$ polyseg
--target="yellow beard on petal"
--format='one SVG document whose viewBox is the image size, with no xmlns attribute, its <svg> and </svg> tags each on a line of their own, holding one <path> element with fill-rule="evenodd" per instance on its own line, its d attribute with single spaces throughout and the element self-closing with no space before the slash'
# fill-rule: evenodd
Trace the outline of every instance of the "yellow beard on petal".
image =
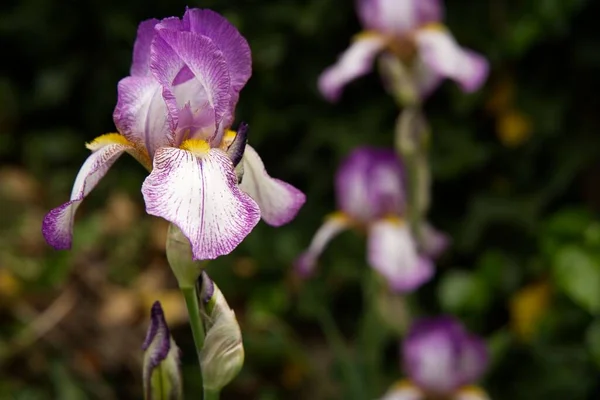
<svg viewBox="0 0 600 400">
<path fill-rule="evenodd" d="M 148 170 L 152 171 L 152 163 L 149 155 L 145 147 L 139 145 L 130 141 L 124 136 L 118 133 L 107 133 L 96 138 L 90 142 L 86 143 L 86 147 L 93 152 L 105 146 L 114 144 L 121 145 L 126 147 L 125 151 L 135 158 L 139 162 Z"/>
<path fill-rule="evenodd" d="M 232 130 L 227 130 L 224 134 L 221 142 L 219 146 L 224 151 L 228 149 L 231 145 L 235 139 L 237 135 L 237 132 Z"/>
<path fill-rule="evenodd" d="M 183 142 L 180 147 L 181 149 L 186 150 L 198 157 L 202 157 L 206 155 L 210 151 L 210 147 L 209 143 L 205 140 L 197 139 L 188 139 Z"/>
</svg>

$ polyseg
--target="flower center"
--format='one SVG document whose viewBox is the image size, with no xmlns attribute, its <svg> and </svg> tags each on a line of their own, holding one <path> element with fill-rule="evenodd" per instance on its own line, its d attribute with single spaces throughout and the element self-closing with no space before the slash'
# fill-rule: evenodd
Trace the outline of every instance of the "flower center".
<svg viewBox="0 0 600 400">
<path fill-rule="evenodd" d="M 206 155 L 210 151 L 210 147 L 209 143 L 205 140 L 199 139 L 189 139 L 182 142 L 180 149 L 186 150 L 198 157 L 202 157 Z"/>
</svg>

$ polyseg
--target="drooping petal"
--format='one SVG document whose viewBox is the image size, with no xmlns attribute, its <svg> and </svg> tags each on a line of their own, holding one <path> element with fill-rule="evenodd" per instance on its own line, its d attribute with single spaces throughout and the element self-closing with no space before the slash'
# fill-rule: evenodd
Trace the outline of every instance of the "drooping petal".
<svg viewBox="0 0 600 400">
<path fill-rule="evenodd" d="M 247 145 L 242 159 L 244 172 L 240 188 L 242 190 L 251 196 L 259 205 L 262 219 L 271 226 L 280 226 L 289 222 L 296 216 L 299 210 L 306 200 L 306 196 L 300 191 L 291 185 L 278 179 L 273 178 L 269 176 L 259 155 L 251 146 Z"/>
<path fill-rule="evenodd" d="M 379 400 L 422 400 L 426 398 L 420 389 L 408 381 L 404 380 L 393 385 L 384 396 Z"/>
<path fill-rule="evenodd" d="M 296 271 L 301 275 L 305 277 L 309 276 L 314 270 L 318 258 L 326 246 L 333 238 L 346 229 L 350 227 L 351 221 L 347 216 L 341 213 L 335 213 L 328 216 L 323 224 L 318 230 L 310 243 L 309 248 L 298 257 L 294 264 Z"/>
<path fill-rule="evenodd" d="M 415 38 L 418 47 L 419 57 L 425 70 L 420 73 L 421 86 L 430 90 L 433 82 L 440 78 L 449 78 L 457 82 L 465 92 L 472 92 L 478 90 L 483 84 L 487 78 L 489 67 L 487 60 L 481 55 L 470 50 L 460 47 L 450 33 L 441 27 L 433 29 L 423 29 L 418 31 Z"/>
<path fill-rule="evenodd" d="M 442 232 L 438 231 L 432 226 L 429 223 L 425 223 L 422 227 L 422 249 L 424 253 L 433 259 L 436 259 L 442 255 L 450 245 L 450 237 Z"/>
<path fill-rule="evenodd" d="M 167 29 L 160 29 L 151 47 L 151 71 L 163 88 L 162 94 L 167 104 L 170 127 L 173 131 L 177 130 L 180 110 L 188 103 L 194 113 L 202 111 L 208 105 L 214 112 L 216 125 L 220 123 L 224 115 L 228 110 L 230 99 L 230 80 L 226 62 L 223 54 L 209 38 L 189 32 L 175 31 Z M 191 78 L 180 84 L 186 86 L 178 90 L 173 87 L 173 83 L 182 71 L 186 76 Z M 193 131 L 188 138 L 194 138 Z"/>
<path fill-rule="evenodd" d="M 376 56 L 386 45 L 386 38 L 375 34 L 365 34 L 356 39 L 344 53 L 339 58 L 335 64 L 327 68 L 319 77 L 318 86 L 321 93 L 327 100 L 332 102 L 337 101 L 340 97 L 344 86 L 351 81 L 359 77 L 368 73 L 372 68 L 373 63 Z"/>
<path fill-rule="evenodd" d="M 433 276 L 434 268 L 432 261 L 428 258 L 418 254 L 417 245 L 410 232 L 410 228 L 399 220 L 391 219 L 384 219 L 374 223 L 369 227 L 368 242 L 368 258 L 369 264 L 387 279 L 392 289 L 402 292 L 412 291 L 427 281 Z"/>
<path fill-rule="evenodd" d="M 478 387 L 474 386 L 468 386 L 463 388 L 462 388 L 453 396 L 452 400 L 490 400 L 490 397 L 483 390 Z"/>
<path fill-rule="evenodd" d="M 110 136 L 111 141 L 97 148 L 86 160 L 82 166 L 75 180 L 70 199 L 68 202 L 50 211 L 45 217 L 42 226 L 42 233 L 48 243 L 56 249 L 70 249 L 72 242 L 72 236 L 74 217 L 76 211 L 82 201 L 91 191 L 97 184 L 123 152 L 134 148 L 125 138 L 116 134 L 106 136 Z M 123 138 L 119 141 L 118 137 Z"/>
<path fill-rule="evenodd" d="M 229 21 L 219 14 L 211 10 L 205 9 L 187 9 L 183 17 L 183 21 L 184 29 L 210 38 L 223 54 L 226 60 L 230 75 L 231 81 L 231 87 L 236 93 L 240 91 L 251 76 L 251 53 L 250 48 L 246 40 L 235 27 Z"/>
<path fill-rule="evenodd" d="M 146 205 L 146 209 L 149 214 L 161 217 L 178 226 L 191 243 L 195 260 L 211 259 L 230 253 L 249 234 L 260 218 L 260 209 L 251 197 L 239 190 L 235 173 L 230 160 L 225 153 L 218 149 L 209 149 L 206 143 L 204 149 L 196 149 L 189 147 L 190 151 L 173 148 L 161 148 L 155 154 L 153 171 L 143 183 L 142 190 Z"/>
<path fill-rule="evenodd" d="M 173 139 L 167 120 L 167 107 L 162 95 L 162 89 L 159 83 L 151 76 L 142 77 L 132 76 L 121 80 L 118 85 L 118 100 L 113 115 L 113 119 L 119 131 L 132 142 L 142 144 L 145 148 L 151 158 L 157 149 L 171 144 Z"/>
<path fill-rule="evenodd" d="M 132 64 L 130 70 L 130 75 L 133 76 L 141 76 L 140 77 L 149 75 L 150 55 L 150 49 L 151 43 L 155 35 L 155 26 L 159 21 L 156 19 L 150 19 L 140 23 L 138 27 L 136 40 L 134 44 Z"/>
<path fill-rule="evenodd" d="M 437 22 L 441 20 L 443 11 L 442 6 L 439 0 L 358 0 L 357 5 L 359 17 L 366 28 L 390 34 L 399 36 L 407 33 L 426 23 Z"/>
<path fill-rule="evenodd" d="M 395 153 L 391 150 L 366 147 L 361 147 L 356 149 L 346 157 L 339 167 L 335 178 L 337 203 L 340 209 L 356 220 L 366 223 L 374 219 L 383 217 L 387 215 L 398 215 L 403 212 L 406 195 L 403 169 Z"/>
</svg>

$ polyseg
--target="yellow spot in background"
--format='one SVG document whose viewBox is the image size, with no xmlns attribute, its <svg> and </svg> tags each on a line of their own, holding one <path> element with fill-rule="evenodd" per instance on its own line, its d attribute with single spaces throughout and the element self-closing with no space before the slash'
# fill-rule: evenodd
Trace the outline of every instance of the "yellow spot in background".
<svg viewBox="0 0 600 400">
<path fill-rule="evenodd" d="M 86 147 L 90 150 L 94 151 L 104 146 L 112 144 L 119 144 L 129 146 L 133 146 L 133 144 L 126 138 L 122 135 L 118 133 L 108 133 L 95 138 L 91 143 L 86 143 Z"/>
<path fill-rule="evenodd" d="M 438 22 L 431 22 L 422 26 L 420 29 L 423 30 L 438 31 L 443 32 L 447 31 L 447 30 L 446 26 Z"/>
<path fill-rule="evenodd" d="M 305 375 L 306 369 L 298 362 L 290 361 L 286 363 L 281 374 L 281 380 L 282 386 L 288 389 L 295 389 L 299 387 L 303 380 Z"/>
<path fill-rule="evenodd" d="M 383 35 L 378 32 L 374 31 L 362 31 L 357 34 L 356 34 L 352 37 L 352 41 L 355 41 L 367 39 L 376 38 L 380 37 L 383 38 Z"/>
<path fill-rule="evenodd" d="M 490 400 L 486 392 L 480 388 L 476 386 L 467 386 L 462 388 L 458 392 L 458 396 L 455 397 L 463 400 Z"/>
<path fill-rule="evenodd" d="M 413 383 L 406 379 L 396 381 L 393 385 L 392 384 L 391 391 L 406 389 L 412 388 L 416 388 L 416 387 Z"/>
<path fill-rule="evenodd" d="M 255 275 L 258 269 L 256 263 L 252 258 L 248 257 L 242 257 L 235 260 L 233 266 L 233 271 L 235 275 L 241 278 L 250 278 Z"/>
<path fill-rule="evenodd" d="M 350 221 L 349 217 L 344 213 L 340 211 L 336 211 L 329 214 L 324 218 L 327 220 L 332 219 L 337 220 L 341 222 L 346 222 Z"/>
<path fill-rule="evenodd" d="M 182 143 L 180 147 L 181 149 L 189 151 L 195 155 L 201 157 L 207 154 L 210 150 L 210 146 L 207 141 L 199 139 L 188 139 Z"/>
<path fill-rule="evenodd" d="M 395 215 L 389 215 L 384 218 L 385 222 L 389 222 L 399 226 L 403 226 L 405 223 L 405 221 L 401 218 Z"/>
<path fill-rule="evenodd" d="M 13 274 L 9 269 L 4 267 L 0 267 L 0 297 L 7 298 L 11 298 L 16 296 L 20 292 L 21 286 L 20 282 Z"/>
<path fill-rule="evenodd" d="M 510 110 L 498 116 L 496 127 L 498 136 L 503 144 L 508 147 L 516 147 L 522 144 L 530 138 L 532 130 L 532 124 L 528 116 L 516 110 Z"/>
<path fill-rule="evenodd" d="M 522 340 L 527 341 L 531 340 L 536 333 L 540 322 L 547 311 L 549 307 L 551 295 L 551 285 L 546 281 L 541 281 L 524 287 L 514 294 L 510 302 L 511 327 L 514 333 Z"/>
</svg>

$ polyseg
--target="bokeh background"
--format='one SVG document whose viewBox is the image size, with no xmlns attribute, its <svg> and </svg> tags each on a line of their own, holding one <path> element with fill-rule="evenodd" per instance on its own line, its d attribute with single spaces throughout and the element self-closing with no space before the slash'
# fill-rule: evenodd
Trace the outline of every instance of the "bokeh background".
<svg viewBox="0 0 600 400">
<path fill-rule="evenodd" d="M 336 58 L 359 28 L 351 0 L 206 0 L 202 1 L 110 0 L 94 1 L 2 0 L 0 10 L 0 399 L 141 399 L 141 351 L 150 305 L 156 298 L 162 301 L 176 340 L 184 351 L 183 364 L 188 399 L 199 393 L 194 351 L 184 306 L 164 256 L 165 222 L 145 214 L 140 189 L 146 170 L 124 155 L 79 209 L 72 252 L 56 252 L 44 242 L 39 228 L 45 212 L 67 200 L 76 172 L 87 155 L 84 143 L 114 129 L 111 117 L 116 100 L 116 83 L 128 73 L 137 24 L 143 19 L 182 15 L 185 6 L 211 8 L 227 16 L 247 38 L 253 51 L 253 77 L 243 91 L 236 116 L 251 125 L 250 141 L 260 152 L 270 173 L 304 190 L 309 199 L 296 220 L 278 230 L 261 223 L 234 253 L 209 264 L 209 271 L 235 309 L 243 331 L 247 359 L 242 373 L 223 393 L 223 399 L 344 399 L 351 389 L 344 381 L 333 337 L 339 332 L 348 356 L 366 378 L 371 399 L 381 395 L 402 374 L 393 323 L 403 323 L 403 305 L 422 315 L 453 313 L 489 342 L 493 361 L 482 385 L 498 400 L 595 399 L 600 397 L 600 110 L 600 2 L 580 0 L 446 0 L 447 23 L 461 44 L 486 54 L 492 64 L 490 80 L 480 92 L 468 96 L 448 82 L 427 102 L 426 112 L 433 129 L 431 158 L 434 181 L 430 221 L 453 237 L 452 247 L 440 261 L 436 278 L 406 300 L 386 297 L 372 305 L 364 303 L 360 285 L 370 272 L 365 262 L 364 238 L 352 231 L 339 236 L 325 252 L 316 278 L 304 283 L 292 274 L 292 260 L 306 246 L 325 215 L 334 210 L 333 175 L 339 160 L 357 145 L 392 146 L 394 123 L 398 110 L 374 74 L 350 84 L 339 104 L 331 105 L 322 100 L 315 87 L 318 74 Z"/>
</svg>

